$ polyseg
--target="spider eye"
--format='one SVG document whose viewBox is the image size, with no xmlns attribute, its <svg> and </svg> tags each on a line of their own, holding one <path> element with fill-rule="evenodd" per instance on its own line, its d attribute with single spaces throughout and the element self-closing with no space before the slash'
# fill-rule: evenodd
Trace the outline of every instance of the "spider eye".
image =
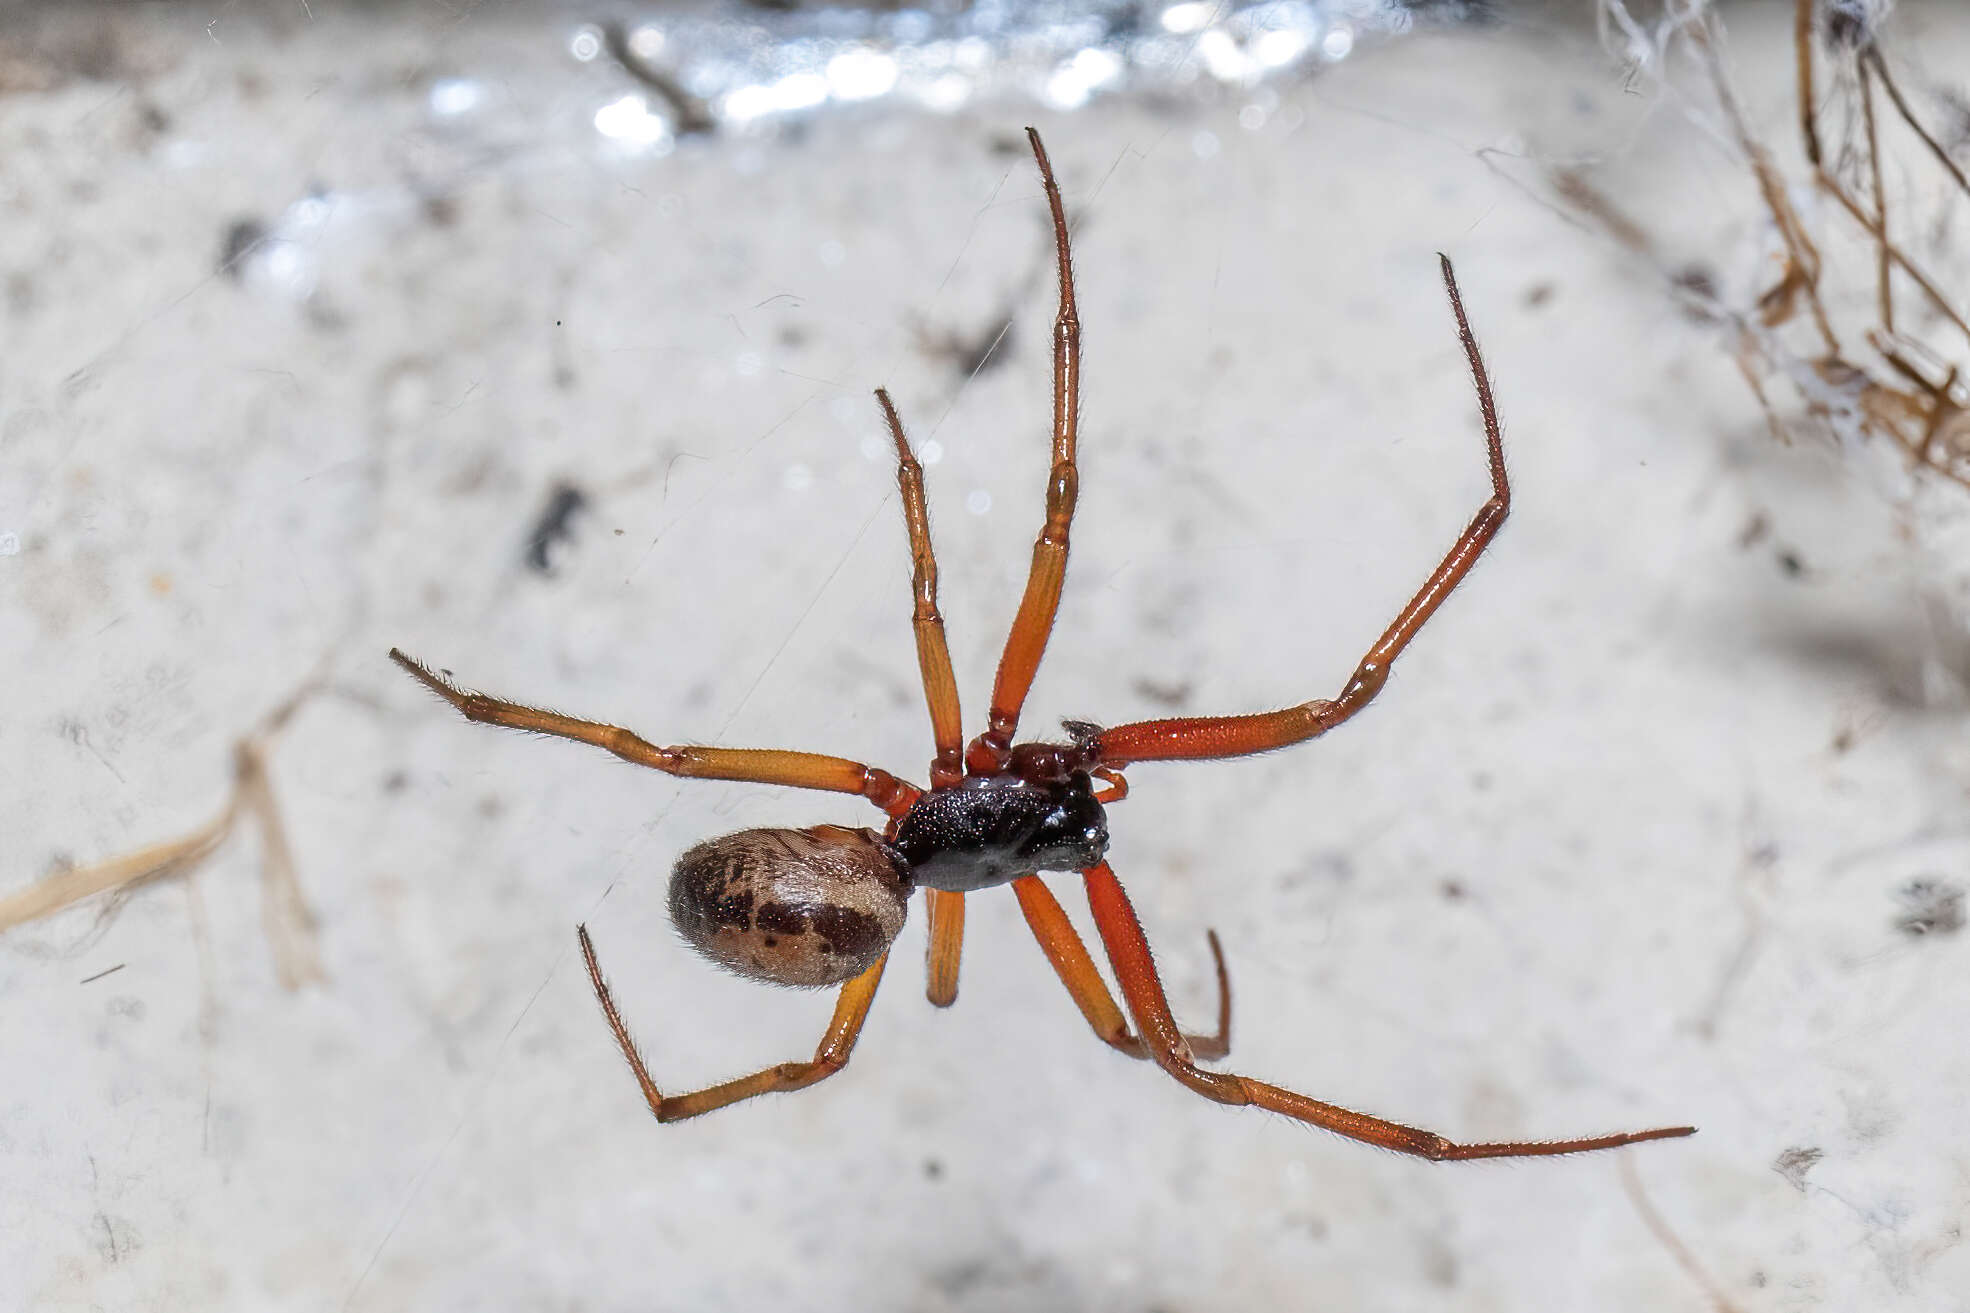
<svg viewBox="0 0 1970 1313">
<path fill-rule="evenodd" d="M 825 826 L 806 829 L 755 829 L 713 839 L 685 851 L 673 869 L 669 893 L 672 921 L 690 944 L 713 962 L 747 978 L 797 987 L 822 987 L 846 982 L 876 963 L 902 928 L 912 883 L 907 868 L 872 831 Z"/>
</svg>

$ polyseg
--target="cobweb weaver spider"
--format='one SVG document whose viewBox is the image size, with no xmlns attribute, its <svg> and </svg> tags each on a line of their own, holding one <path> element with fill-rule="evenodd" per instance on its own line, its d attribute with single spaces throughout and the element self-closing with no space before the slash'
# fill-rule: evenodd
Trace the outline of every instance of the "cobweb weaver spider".
<svg viewBox="0 0 1970 1313">
<path fill-rule="evenodd" d="M 1369 1144 L 1434 1160 L 1557 1155 L 1690 1135 L 1694 1127 L 1672 1127 L 1570 1140 L 1466 1144 L 1197 1064 L 1228 1054 L 1230 987 L 1216 934 L 1209 934 L 1221 998 L 1215 1035 L 1187 1036 L 1174 1020 L 1137 915 L 1108 863 L 1105 807 L 1128 795 L 1122 768 L 1136 762 L 1236 757 L 1285 747 L 1321 735 L 1359 712 L 1382 689 L 1393 661 L 1473 566 L 1507 516 L 1510 494 L 1493 400 L 1447 256 L 1441 270 L 1483 416 L 1493 494 L 1417 593 L 1361 661 L 1339 696 L 1262 714 L 1152 720 L 1107 728 L 1065 721 L 1072 743 L 1013 743 L 1021 708 L 1050 636 L 1064 577 L 1078 486 L 1076 455 L 1080 338 L 1064 204 L 1039 134 L 1027 128 L 1052 218 L 1060 296 L 1053 334 L 1053 456 L 1044 517 L 1025 592 L 999 664 L 986 729 L 963 747 L 959 701 L 941 617 L 922 472 L 886 390 L 875 391 L 897 451 L 899 485 L 913 563 L 913 629 L 936 749 L 926 790 L 859 762 L 803 752 L 654 745 L 630 731 L 469 692 L 397 649 L 390 657 L 469 719 L 591 743 L 629 761 L 678 776 L 755 782 L 861 795 L 888 814 L 882 832 L 833 826 L 750 830 L 701 843 L 682 855 L 673 869 L 668 903 L 675 926 L 701 953 L 730 970 L 769 983 L 803 987 L 841 986 L 833 1017 L 813 1056 L 691 1093 L 667 1095 L 654 1082 L 605 981 L 585 925 L 577 931 L 590 980 L 614 1037 L 659 1122 L 683 1120 L 761 1094 L 811 1086 L 845 1066 L 869 1010 L 913 888 L 923 887 L 929 924 L 927 997 L 940 1007 L 956 1001 L 966 893 L 1009 882 L 1045 956 L 1098 1038 L 1130 1057 L 1153 1060 L 1181 1083 L 1216 1102 L 1264 1108 Z M 1083 942 L 1037 871 L 1078 870 L 1135 1031 L 1116 1004 Z"/>
</svg>

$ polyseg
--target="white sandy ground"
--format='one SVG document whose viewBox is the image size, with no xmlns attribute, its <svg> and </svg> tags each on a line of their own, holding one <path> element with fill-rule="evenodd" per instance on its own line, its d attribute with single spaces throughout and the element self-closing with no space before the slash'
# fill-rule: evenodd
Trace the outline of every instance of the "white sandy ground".
<svg viewBox="0 0 1970 1313">
<path fill-rule="evenodd" d="M 910 646 L 904 541 L 868 389 L 886 382 L 925 447 L 954 654 L 975 717 L 1019 590 L 1044 478 L 1046 282 L 1037 184 L 1014 136 L 1030 110 L 832 117 L 793 143 L 706 141 L 653 161 L 610 158 L 585 126 L 621 75 L 567 61 L 552 14 L 433 19 L 316 5 L 275 34 L 164 10 L 122 29 L 131 85 L 77 80 L 0 100 L 6 318 L 0 381 L 0 637 L 5 887 L 193 828 L 222 801 L 231 741 L 332 651 L 334 692 L 308 704 L 271 756 L 330 978 L 283 993 L 259 927 L 256 844 L 236 841 L 199 880 L 207 960 L 182 886 L 145 891 L 98 937 L 80 910 L 0 940 L 0 1309 L 1693 1310 L 1719 1306 L 1642 1220 L 1614 1155 L 1518 1164 L 1428 1165 L 1201 1099 L 1091 1039 L 1002 892 L 974 897 L 961 1001 L 945 1014 L 923 1001 L 915 914 L 850 1069 L 817 1089 L 659 1128 L 621 1066 L 572 950 L 585 918 L 660 1079 L 679 1090 L 808 1053 L 828 1002 L 723 978 L 684 949 L 663 914 L 668 861 L 696 838 L 747 825 L 867 821 L 855 802 L 641 773 L 592 750 L 463 724 L 385 661 L 394 642 L 480 686 L 680 740 L 832 750 L 920 776 L 929 750 Z M 1602 180 L 1748 287 L 1756 205 L 1746 179 L 1675 110 L 1629 93 L 1582 26 L 1403 40 L 1283 92 L 1266 121 L 1119 101 L 1040 120 L 1074 208 L 1087 353 L 1082 506 L 1067 594 L 1026 722 L 1260 708 L 1332 691 L 1485 494 L 1478 426 L 1432 254 L 1450 251 L 1497 383 L 1519 500 L 1504 536 L 1366 714 L 1324 743 L 1243 763 L 1137 767 L 1113 848 L 1185 1017 L 1209 1015 L 1208 925 L 1231 954 L 1238 1025 L 1232 1068 L 1462 1138 L 1546 1137 L 1694 1121 L 1699 1137 L 1631 1152 L 1646 1197 L 1733 1310 L 1970 1309 L 1966 937 L 1898 933 L 1906 882 L 1967 872 L 1963 713 L 1912 699 L 1934 566 L 1849 461 L 1772 443 L 1735 369 L 1634 263 L 1489 172 L 1478 147 L 1604 155 Z M 311 304 L 213 273 L 229 224 L 276 215 L 318 186 L 333 200 Z M 1781 13 L 1744 9 L 1734 36 L 1752 115 L 1775 135 L 1791 122 Z M 973 331 L 1023 285 L 1007 363 L 964 388 L 913 327 Z M 551 579 L 520 564 L 529 523 L 563 477 L 594 499 Z M 483 77 L 491 100 L 443 131 L 425 110 L 432 78 Z M 1962 41 L 1962 19 L 1913 7 L 1903 32 Z M 1797 1186 L 1773 1167 L 1791 1149 L 1821 1153 Z"/>
</svg>

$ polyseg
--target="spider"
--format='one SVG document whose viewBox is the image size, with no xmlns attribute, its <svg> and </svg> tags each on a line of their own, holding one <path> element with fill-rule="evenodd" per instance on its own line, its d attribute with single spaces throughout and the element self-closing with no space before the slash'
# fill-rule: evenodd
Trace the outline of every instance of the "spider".
<svg viewBox="0 0 1970 1313">
<path fill-rule="evenodd" d="M 397 649 L 390 658 L 471 720 L 591 743 L 631 762 L 679 776 L 753 782 L 860 795 L 888 814 L 885 828 L 752 829 L 701 843 L 680 856 L 671 875 L 668 906 L 676 928 L 702 955 L 742 976 L 793 987 L 841 986 L 831 1021 L 811 1060 L 785 1063 L 696 1092 L 665 1095 L 653 1079 L 606 983 L 585 925 L 577 937 L 602 1012 L 655 1117 L 662 1123 L 686 1119 L 762 1094 L 810 1087 L 844 1068 L 866 1018 L 913 889 L 923 888 L 928 925 L 927 998 L 940 1007 L 955 1002 L 967 893 L 1010 883 L 1040 948 L 1098 1038 L 1126 1055 L 1154 1061 L 1183 1085 L 1221 1104 L 1257 1106 L 1383 1148 L 1436 1160 L 1567 1154 L 1693 1134 L 1693 1127 L 1672 1127 L 1567 1140 L 1467 1144 L 1198 1064 L 1229 1053 L 1230 987 L 1217 935 L 1208 933 L 1220 993 L 1217 1030 L 1209 1036 L 1186 1035 L 1175 1023 L 1138 917 L 1105 856 L 1109 840 L 1105 808 L 1128 796 L 1122 768 L 1139 762 L 1237 757 L 1285 747 L 1322 735 L 1358 713 L 1383 688 L 1394 660 L 1473 566 L 1506 518 L 1511 498 L 1493 399 L 1447 256 L 1440 268 L 1482 414 L 1493 493 L 1426 582 L 1363 658 L 1338 696 L 1261 714 L 1163 719 L 1114 726 L 1064 721 L 1070 743 L 1014 742 L 1021 709 L 1051 633 L 1067 563 L 1078 485 L 1076 458 L 1080 333 L 1063 201 L 1040 135 L 1026 129 L 1052 219 L 1060 298 L 1052 336 L 1052 458 L 1044 518 L 1023 597 L 999 664 L 984 732 L 963 744 L 959 701 L 940 610 L 921 468 L 886 389 L 874 393 L 897 451 L 898 481 L 913 566 L 913 629 L 935 746 L 926 789 L 850 759 L 790 751 L 654 745 L 629 730 L 469 692 Z M 1134 1029 L 1114 1000 L 1082 940 L 1037 872 L 1078 871 Z"/>
</svg>

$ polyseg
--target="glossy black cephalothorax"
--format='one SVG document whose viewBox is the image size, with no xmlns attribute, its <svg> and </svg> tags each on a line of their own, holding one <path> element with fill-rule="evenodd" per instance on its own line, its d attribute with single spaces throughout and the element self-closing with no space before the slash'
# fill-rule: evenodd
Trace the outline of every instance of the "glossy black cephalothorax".
<svg viewBox="0 0 1970 1313">
<path fill-rule="evenodd" d="M 1095 865 L 1104 857 L 1108 842 L 1107 820 L 1085 769 L 1030 771 L 1014 769 L 988 776 L 968 776 L 954 786 L 922 794 L 896 827 L 892 845 L 919 885 L 951 892 L 968 892 L 1001 884 L 1037 871 L 1079 871 Z M 1052 749 L 1056 746 L 1034 744 L 1024 748 Z M 1015 769 L 1022 764 L 1015 749 Z"/>
<path fill-rule="evenodd" d="M 837 826 L 747 830 L 695 845 L 677 859 L 668 896 L 673 922 L 688 942 L 719 965 L 756 980 L 805 987 L 834 985 L 857 975 L 877 961 L 902 928 L 908 896 L 917 886 L 960 893 L 996 886 L 1039 871 L 1082 871 L 1104 860 L 1109 838 L 1106 817 L 1088 771 L 1097 757 L 1086 740 L 1077 745 L 1026 743 L 1013 748 L 1006 768 L 921 793 L 886 833 Z"/>
</svg>

